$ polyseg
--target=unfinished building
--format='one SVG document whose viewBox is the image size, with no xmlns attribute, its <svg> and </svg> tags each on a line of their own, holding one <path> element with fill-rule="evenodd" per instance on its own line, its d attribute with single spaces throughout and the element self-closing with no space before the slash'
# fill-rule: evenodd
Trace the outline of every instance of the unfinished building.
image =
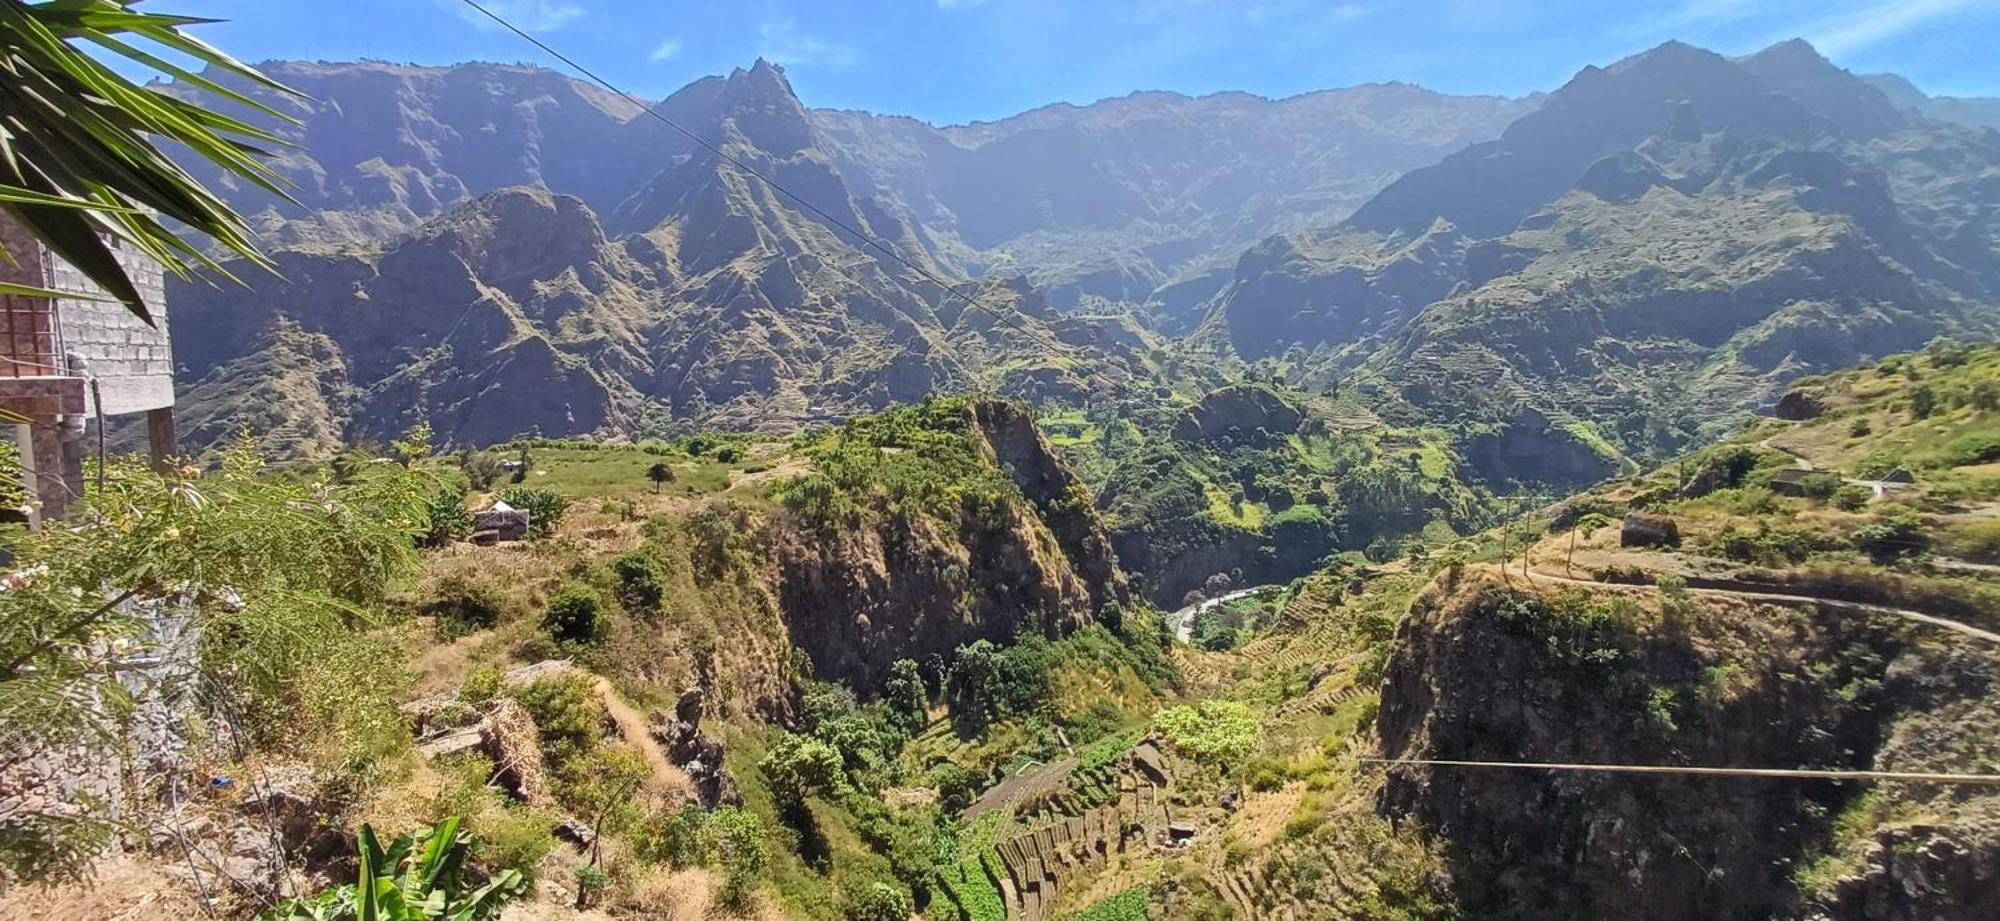
<svg viewBox="0 0 2000 921">
<path fill-rule="evenodd" d="M 153 462 L 162 463 L 175 452 L 173 368 L 161 265 L 121 244 L 114 248 L 155 322 L 149 327 L 121 304 L 107 299 L 100 289 L 5 214 L 0 214 L 0 242 L 11 261 L 0 260 L 0 280 L 76 295 L 52 298 L 0 293 L 0 422 L 12 427 L 19 450 L 20 476 L 30 526 L 61 517 L 83 496 L 85 456 L 96 451 L 106 418 L 145 413 Z"/>
</svg>

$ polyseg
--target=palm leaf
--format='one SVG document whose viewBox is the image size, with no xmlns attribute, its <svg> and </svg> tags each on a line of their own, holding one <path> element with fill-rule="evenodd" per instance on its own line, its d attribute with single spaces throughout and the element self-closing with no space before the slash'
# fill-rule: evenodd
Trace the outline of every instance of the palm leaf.
<svg viewBox="0 0 2000 921">
<path fill-rule="evenodd" d="M 218 166 L 225 174 L 290 201 L 285 181 L 263 161 L 266 146 L 284 143 L 268 130 L 133 82 L 77 47 L 84 43 L 267 117 L 291 122 L 279 111 L 212 78 L 220 73 L 279 94 L 298 94 L 182 31 L 210 20 L 138 11 L 135 0 L 0 0 L 0 205 L 58 255 L 148 323 L 153 322 L 114 254 L 113 243 L 124 243 L 182 276 L 202 270 L 233 278 L 201 248 L 174 235 L 167 223 L 181 224 L 212 240 L 220 250 L 267 270 L 274 268 L 258 247 L 247 222 L 163 153 L 155 140 L 171 141 Z M 144 48 L 148 43 L 185 56 L 209 68 L 199 74 Z"/>
</svg>

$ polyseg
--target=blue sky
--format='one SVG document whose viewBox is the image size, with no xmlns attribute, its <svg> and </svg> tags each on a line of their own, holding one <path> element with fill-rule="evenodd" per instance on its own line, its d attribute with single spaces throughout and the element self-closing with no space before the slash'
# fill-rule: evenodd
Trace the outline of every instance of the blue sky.
<svg viewBox="0 0 2000 921">
<path fill-rule="evenodd" d="M 482 0 L 497 11 L 638 94 L 657 98 L 704 74 L 722 73 L 762 55 L 783 64 L 806 104 L 908 114 L 941 124 L 1000 117 L 1053 101 L 1085 102 L 1146 88 L 1197 94 L 1233 88 L 1274 96 L 1372 81 L 1402 80 L 1449 92 L 1518 94 L 1554 88 L 1585 64 L 1605 63 L 1673 37 L 1734 55 L 1792 36 L 1805 36 L 1841 65 L 1860 72 L 1893 69 L 1934 94 L 2000 95 L 2000 0 L 1669 0 L 1652 4 L 1580 0 L 751 0 L 704 4 L 685 0 Z M 154 0 L 147 8 L 227 19 L 196 33 L 239 57 L 343 60 L 363 57 L 440 65 L 469 59 L 556 64 L 454 0 Z"/>
</svg>

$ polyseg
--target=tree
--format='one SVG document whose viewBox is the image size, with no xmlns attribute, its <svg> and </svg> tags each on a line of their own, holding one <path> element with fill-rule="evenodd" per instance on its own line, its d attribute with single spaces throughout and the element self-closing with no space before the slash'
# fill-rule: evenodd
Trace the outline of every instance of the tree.
<svg viewBox="0 0 2000 921">
<path fill-rule="evenodd" d="M 1910 389 L 1911 412 L 1914 419 L 1928 418 L 1935 410 L 1937 405 L 1937 397 L 1935 389 L 1928 384 L 1917 384 Z"/>
<path fill-rule="evenodd" d="M 899 886 L 877 881 L 863 884 L 847 895 L 844 917 L 853 921 L 907 921 L 914 912 L 914 905 L 908 892 Z"/>
<path fill-rule="evenodd" d="M 759 765 L 773 797 L 781 807 L 789 811 L 799 809 L 807 798 L 813 796 L 826 796 L 845 791 L 847 785 L 841 755 L 832 745 L 814 737 L 788 733 L 780 733 Z"/>
<path fill-rule="evenodd" d="M 550 601 L 541 623 L 552 638 L 559 642 L 588 643 L 599 639 L 603 632 L 602 603 L 595 593 L 585 588 L 571 587 L 558 592 Z"/>
<path fill-rule="evenodd" d="M 533 461 L 528 446 L 524 444 L 520 447 L 516 460 L 516 465 L 510 477 L 510 482 L 517 484 L 523 483 L 527 478 L 531 470 Z"/>
<path fill-rule="evenodd" d="M 70 0 L 58 4 L 0 0 L 0 108 L 9 124 L 0 139 L 0 206 L 37 238 L 147 324 L 154 322 L 111 245 L 121 241 L 181 275 L 200 268 L 232 278 L 216 259 L 168 230 L 175 222 L 213 240 L 223 250 L 265 270 L 272 267 L 245 220 L 162 152 L 160 142 L 172 142 L 220 168 L 225 176 L 291 201 L 259 146 L 284 143 L 272 133 L 130 80 L 103 60 L 108 57 L 167 76 L 268 117 L 291 121 L 274 109 L 221 85 L 216 77 L 233 77 L 291 97 L 298 94 L 182 31 L 206 19 L 141 12 L 124 0 Z M 204 66 L 198 74 L 144 48 L 149 45 Z M 0 283 L 0 292 L 47 296 L 49 292 L 29 286 Z"/>
<path fill-rule="evenodd" d="M 978 640 L 957 649 L 946 683 L 945 697 L 954 725 L 960 736 L 968 738 L 982 735 L 998 715 L 1001 677 L 999 650 L 988 640 Z"/>
<path fill-rule="evenodd" d="M 677 476 L 669 463 L 662 461 L 653 463 L 646 471 L 647 478 L 652 482 L 656 494 L 658 494 L 663 484 L 674 481 Z"/>
<path fill-rule="evenodd" d="M 922 732 L 928 721 L 929 694 L 916 661 L 905 658 L 896 660 L 892 665 L 884 688 L 883 699 L 890 723 L 907 736 L 914 737 Z"/>
</svg>

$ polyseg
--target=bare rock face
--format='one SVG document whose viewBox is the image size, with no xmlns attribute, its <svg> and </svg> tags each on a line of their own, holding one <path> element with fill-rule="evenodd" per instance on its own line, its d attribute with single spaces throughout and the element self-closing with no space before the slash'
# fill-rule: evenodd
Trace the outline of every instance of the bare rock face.
<svg viewBox="0 0 2000 921">
<path fill-rule="evenodd" d="M 719 805 L 740 803 L 741 798 L 734 778 L 724 766 L 725 751 L 720 742 L 711 735 L 701 731 L 699 726 L 706 703 L 706 695 L 698 686 L 685 691 L 678 700 L 674 713 L 656 712 L 650 717 L 649 734 L 666 749 L 669 759 L 684 771 L 694 783 L 697 799 L 705 808 L 714 808 Z"/>
<path fill-rule="evenodd" d="M 1484 574 L 1441 579 L 1420 595 L 1398 632 L 1385 672 L 1378 726 L 1381 753 L 1386 758 L 1547 763 L 1818 767 L 1905 771 L 1978 772 L 1977 746 L 2000 713 L 1990 695 L 2000 671 L 1986 654 L 1914 641 L 1893 624 L 1827 608 L 1770 609 L 1707 595 L 1679 621 L 1619 616 L 1606 603 L 1522 590 Z M 1378 804 L 1388 818 L 1416 820 L 1439 839 L 1463 916 L 1500 919 L 1617 918 L 1639 921 L 1706 921 L 1717 918 L 1813 918 L 1822 921 L 1963 921 L 1993 917 L 1990 896 L 2000 878 L 2000 791 L 1887 783 L 1870 789 L 1870 809 L 1848 809 L 1863 791 L 1852 784 L 1401 765 L 1389 770 Z M 1822 858 L 1853 863 L 1841 878 L 1794 872 Z M 1851 828 L 1857 813 L 1880 814 L 1879 825 Z M 1726 689 L 1703 679 L 1721 672 L 1734 676 Z"/>
<path fill-rule="evenodd" d="M 1792 421 L 1802 421 L 1817 418 L 1825 409 L 1824 402 L 1818 393 L 1808 389 L 1798 388 L 1786 392 L 1778 401 L 1774 409 L 1774 414 L 1778 419 Z"/>
<path fill-rule="evenodd" d="M 1622 547 L 1633 548 L 1677 547 L 1680 542 L 1678 527 L 1674 520 L 1667 516 L 1642 512 L 1634 512 L 1626 515 L 1621 525 L 1620 542 Z"/>
<path fill-rule="evenodd" d="M 1828 917 L 1849 921 L 1973 921 L 1991 917 L 1995 907 L 1987 900 L 1963 898 L 1965 893 L 2000 893 L 2000 814 L 1979 833 L 1965 829 L 1925 824 L 1880 831 L 1866 854 L 1866 868 L 1859 874 L 1839 879 Z"/>
<path fill-rule="evenodd" d="M 1004 643 L 1025 630 L 1056 638 L 1092 622 L 1110 601 L 1129 602 L 1129 588 L 1089 497 L 1020 408 L 998 400 L 971 403 L 966 433 L 1018 486 L 1022 498 L 982 512 L 962 508 L 956 521 L 871 512 L 860 527 L 775 536 L 779 604 L 792 642 L 810 656 L 817 676 L 866 690 L 878 687 L 895 659 L 951 655 L 957 647 L 981 639 Z"/>
</svg>

